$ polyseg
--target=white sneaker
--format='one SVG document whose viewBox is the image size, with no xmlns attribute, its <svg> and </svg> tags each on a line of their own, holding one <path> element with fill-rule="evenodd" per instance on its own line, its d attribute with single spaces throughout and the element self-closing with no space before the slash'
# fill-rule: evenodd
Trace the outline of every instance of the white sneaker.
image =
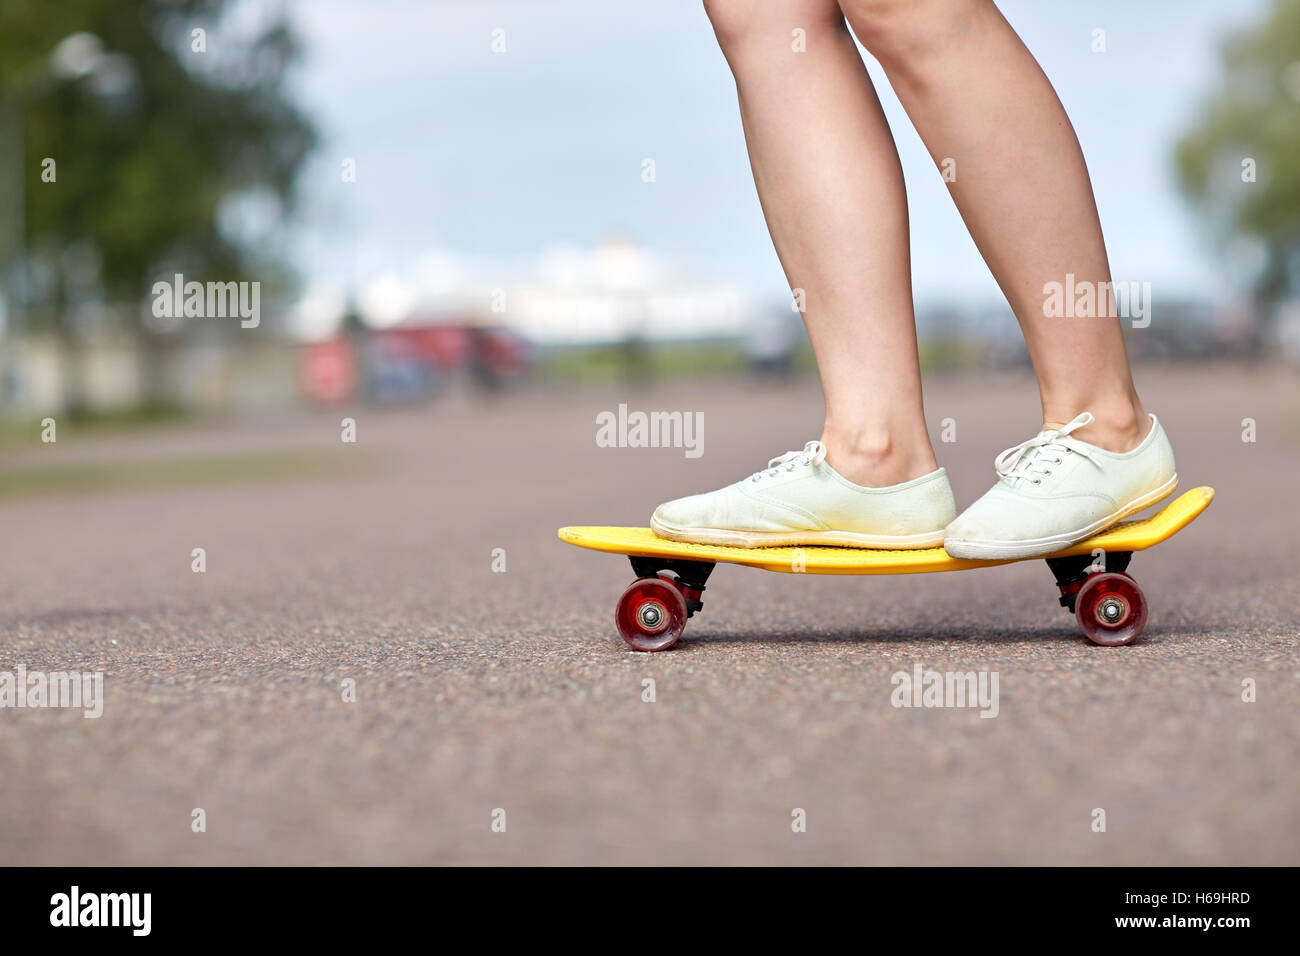
<svg viewBox="0 0 1300 956">
<path fill-rule="evenodd" d="M 804 545 L 897 549 L 937 547 L 943 541 L 943 530 L 956 514 L 954 497 L 944 468 L 898 485 L 879 488 L 862 487 L 847 480 L 825 462 L 826 448 L 820 441 L 812 441 L 801 451 L 792 451 L 770 461 L 768 468 L 721 490 L 673 500 L 658 507 L 651 519 L 651 529 L 660 537 L 683 542 L 748 548 Z"/>
<path fill-rule="evenodd" d="M 1171 495 L 1178 485 L 1172 448 L 1160 423 L 1152 414 L 1150 432 L 1137 448 L 1125 453 L 1113 453 L 1069 436 L 1095 419 L 1086 411 L 1058 430 L 1048 430 L 999 454 L 995 462 L 999 482 L 961 514 L 946 530 L 943 546 L 952 557 L 976 559 L 1022 558 L 1050 554 L 1109 528 L 1122 519 Z"/>
</svg>

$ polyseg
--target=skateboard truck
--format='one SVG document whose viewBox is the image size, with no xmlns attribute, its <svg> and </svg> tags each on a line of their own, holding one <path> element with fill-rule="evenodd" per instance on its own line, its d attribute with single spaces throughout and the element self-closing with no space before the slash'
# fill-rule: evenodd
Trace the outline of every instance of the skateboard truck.
<svg viewBox="0 0 1300 956">
<path fill-rule="evenodd" d="M 675 559 L 629 556 L 632 569 L 638 578 L 651 578 L 660 577 L 660 571 L 667 571 L 676 576 L 672 581 L 681 593 L 685 603 L 688 618 L 702 609 L 702 594 L 705 589 L 705 582 L 716 565 L 712 563 Z"/>
<path fill-rule="evenodd" d="M 1098 570 L 1093 567 L 1097 559 L 1091 554 L 1046 558 L 1048 566 L 1055 576 L 1060 593 L 1059 604 L 1071 613 L 1075 613 L 1078 592 L 1091 574 Z M 1126 571 L 1132 557 L 1132 552 L 1121 551 L 1105 554 L 1101 571 L 1122 573 Z"/>
</svg>

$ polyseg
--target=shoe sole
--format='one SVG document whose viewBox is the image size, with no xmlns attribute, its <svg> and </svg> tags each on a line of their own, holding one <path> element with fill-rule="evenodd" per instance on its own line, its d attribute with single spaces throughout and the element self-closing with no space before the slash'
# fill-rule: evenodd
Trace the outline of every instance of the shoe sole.
<svg viewBox="0 0 1300 956">
<path fill-rule="evenodd" d="M 1179 482 L 1176 474 L 1164 484 L 1129 503 L 1110 515 L 1083 528 L 1050 537 L 1020 540 L 991 540 L 969 539 L 944 542 L 944 548 L 951 557 L 962 559 L 976 559 L 989 560 L 1023 558 L 1049 555 L 1105 531 L 1123 519 L 1172 495 Z"/>
<path fill-rule="evenodd" d="M 884 550 L 914 550 L 940 547 L 943 542 L 943 530 L 903 536 L 874 535 L 844 531 L 752 532 L 723 529 L 701 528 L 685 528 L 669 525 L 653 517 L 650 522 L 651 530 L 660 537 L 677 542 L 749 549 L 776 547 L 821 546 Z"/>
</svg>

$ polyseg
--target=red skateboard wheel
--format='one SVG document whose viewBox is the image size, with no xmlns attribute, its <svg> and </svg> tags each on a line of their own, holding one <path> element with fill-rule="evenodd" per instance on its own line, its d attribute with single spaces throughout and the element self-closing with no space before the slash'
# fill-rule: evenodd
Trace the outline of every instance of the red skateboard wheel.
<svg viewBox="0 0 1300 956">
<path fill-rule="evenodd" d="M 615 618 L 618 629 L 624 640 L 636 651 L 651 652 L 666 650 L 676 644 L 686 625 L 688 614 L 684 597 L 674 582 L 658 577 L 637 579 L 627 588 L 618 601 Z"/>
<path fill-rule="evenodd" d="M 1104 646 L 1120 646 L 1132 643 L 1141 633 L 1147 621 L 1148 612 L 1146 600 L 1135 580 L 1126 573 L 1105 572 L 1090 575 L 1078 590 L 1076 598 L 1076 615 L 1081 628 L 1091 642 Z"/>
</svg>

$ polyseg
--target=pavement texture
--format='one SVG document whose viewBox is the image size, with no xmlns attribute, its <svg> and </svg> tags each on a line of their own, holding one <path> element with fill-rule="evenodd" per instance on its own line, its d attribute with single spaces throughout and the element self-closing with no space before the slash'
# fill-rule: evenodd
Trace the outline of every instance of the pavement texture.
<svg viewBox="0 0 1300 956">
<path fill-rule="evenodd" d="M 1300 864 L 1300 507 L 1300 379 L 1293 370 L 1208 366 L 1140 369 L 1142 397 L 1170 431 L 1184 487 L 1213 484 L 1219 495 L 1205 516 L 1131 565 L 1151 604 L 1151 621 L 1138 644 L 1113 650 L 1089 645 L 1057 600 L 1050 572 L 1039 562 L 939 575 L 835 579 L 720 566 L 679 647 L 655 656 L 631 652 L 613 629 L 614 600 L 633 577 L 625 559 L 569 548 L 554 537 L 561 524 L 645 524 L 658 501 L 732 482 L 818 434 L 822 408 L 816 383 L 540 387 L 489 402 L 457 397 L 417 410 L 342 409 L 79 440 L 65 429 L 56 444 L 0 450 L 0 471 L 22 477 L 0 504 L 0 669 L 104 671 L 103 717 L 54 708 L 0 710 L 0 861 L 10 864 Z M 1028 375 L 1008 373 L 928 379 L 927 406 L 939 454 L 964 505 L 991 484 L 993 455 L 1037 430 L 1036 388 Z M 891 675 L 915 667 L 998 672 L 999 711 L 893 707 Z M 598 447 L 596 415 L 619 407 L 704 413 L 703 451 Z M 340 442 L 341 416 L 357 419 L 357 443 Z M 279 462 L 278 467 L 229 467 L 229 458 Z M 956 442 L 939 442 L 942 420 L 953 419 Z M 206 572 L 192 572 L 192 549 L 205 549 Z M 1243 441 L 1243 419 L 1253 419 L 1256 441 Z"/>
</svg>

